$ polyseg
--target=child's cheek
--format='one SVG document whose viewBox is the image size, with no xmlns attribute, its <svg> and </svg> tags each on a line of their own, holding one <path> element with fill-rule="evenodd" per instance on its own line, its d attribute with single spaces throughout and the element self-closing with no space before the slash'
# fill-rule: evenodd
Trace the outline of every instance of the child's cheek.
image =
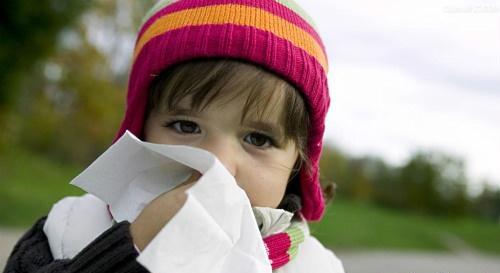
<svg viewBox="0 0 500 273">
<path fill-rule="evenodd" d="M 279 204 L 284 194 L 286 187 L 286 181 L 284 182 L 273 180 L 272 174 L 271 176 L 264 177 L 266 176 L 257 176 L 250 180 L 237 179 L 238 184 L 246 193 L 249 199 L 252 206 L 269 207 L 276 208 Z M 258 171 L 253 172 L 258 174 Z"/>
</svg>

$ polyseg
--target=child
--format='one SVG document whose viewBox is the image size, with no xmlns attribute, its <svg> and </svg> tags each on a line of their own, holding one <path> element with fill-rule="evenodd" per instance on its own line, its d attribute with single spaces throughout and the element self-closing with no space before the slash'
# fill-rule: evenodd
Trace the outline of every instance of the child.
<svg viewBox="0 0 500 273">
<path fill-rule="evenodd" d="M 329 100 L 326 74 L 328 69 L 324 47 L 309 17 L 292 0 L 163 0 L 153 7 L 140 30 L 137 40 L 129 82 L 126 114 L 115 141 L 128 130 L 145 141 L 163 144 L 182 144 L 207 150 L 216 156 L 233 176 L 240 187 L 245 191 L 252 205 L 274 272 L 344 272 L 340 261 L 309 234 L 305 221 L 320 220 L 324 210 L 324 200 L 319 180 L 318 166 L 326 113 L 329 105 Z M 185 192 L 200 176 L 195 174 L 185 183 L 153 200 L 132 223 L 126 221 L 114 224 L 75 256 L 63 259 L 54 259 L 46 235 L 43 230 L 46 217 L 41 219 L 17 242 L 4 272 L 148 272 L 135 259 L 180 209 L 186 200 Z"/>
</svg>

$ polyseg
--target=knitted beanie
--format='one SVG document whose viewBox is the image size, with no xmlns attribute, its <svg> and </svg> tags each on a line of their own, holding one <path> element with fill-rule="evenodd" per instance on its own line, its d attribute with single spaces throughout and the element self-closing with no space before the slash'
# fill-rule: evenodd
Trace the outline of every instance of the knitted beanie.
<svg viewBox="0 0 500 273">
<path fill-rule="evenodd" d="M 324 204 L 321 186 L 319 180 L 319 159 L 322 148 L 325 118 L 330 102 L 327 83 L 328 62 L 324 46 L 311 20 L 301 8 L 292 0 L 160 0 L 146 16 L 137 37 L 131 70 L 129 77 L 126 113 L 115 141 L 128 129 L 141 139 L 149 88 L 155 75 L 175 64 L 193 59 L 222 57 L 243 60 L 265 68 L 294 85 L 301 93 L 305 100 L 310 117 L 310 128 L 308 134 L 307 152 L 311 165 L 309 169 L 302 168 L 299 175 L 302 204 L 301 213 L 305 219 L 313 221 L 321 219 L 324 209 Z"/>
</svg>

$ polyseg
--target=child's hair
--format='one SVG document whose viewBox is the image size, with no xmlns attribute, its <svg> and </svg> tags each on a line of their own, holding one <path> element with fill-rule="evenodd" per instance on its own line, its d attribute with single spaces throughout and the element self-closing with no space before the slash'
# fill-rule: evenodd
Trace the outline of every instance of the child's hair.
<svg viewBox="0 0 500 273">
<path fill-rule="evenodd" d="M 197 110 L 202 110 L 213 102 L 228 103 L 243 95 L 245 100 L 245 107 L 243 111 L 242 121 L 250 117 L 260 119 L 264 119 L 279 108 L 279 124 L 284 133 L 285 142 L 291 141 L 295 146 L 299 155 L 298 159 L 292 171 L 284 197 L 278 207 L 294 213 L 300 210 L 301 206 L 299 177 L 298 173 L 301 168 L 307 168 L 310 164 L 306 153 L 309 118 L 305 103 L 299 91 L 291 84 L 270 72 L 253 64 L 239 60 L 216 58 L 210 59 L 198 59 L 178 64 L 161 72 L 152 82 L 149 92 L 145 116 L 146 120 L 152 111 L 174 111 L 181 100 L 187 97 L 192 98 L 190 108 Z M 331 188 L 326 186 L 325 197 L 329 197 L 332 193 Z M 327 203 L 332 198 L 324 198 Z"/>
</svg>

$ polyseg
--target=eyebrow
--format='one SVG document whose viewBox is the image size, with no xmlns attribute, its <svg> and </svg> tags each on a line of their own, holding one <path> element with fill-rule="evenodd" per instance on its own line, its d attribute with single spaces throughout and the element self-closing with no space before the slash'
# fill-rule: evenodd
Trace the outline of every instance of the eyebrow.
<svg viewBox="0 0 500 273">
<path fill-rule="evenodd" d="M 271 134 L 277 137 L 282 135 L 283 131 L 280 126 L 275 126 L 270 123 L 261 121 L 245 121 L 244 124 L 245 126 L 257 129 Z"/>
<path fill-rule="evenodd" d="M 167 114 L 172 115 L 185 115 L 198 117 L 200 116 L 200 112 L 192 109 L 180 108 L 179 109 L 169 110 L 171 111 L 166 111 Z"/>
</svg>

